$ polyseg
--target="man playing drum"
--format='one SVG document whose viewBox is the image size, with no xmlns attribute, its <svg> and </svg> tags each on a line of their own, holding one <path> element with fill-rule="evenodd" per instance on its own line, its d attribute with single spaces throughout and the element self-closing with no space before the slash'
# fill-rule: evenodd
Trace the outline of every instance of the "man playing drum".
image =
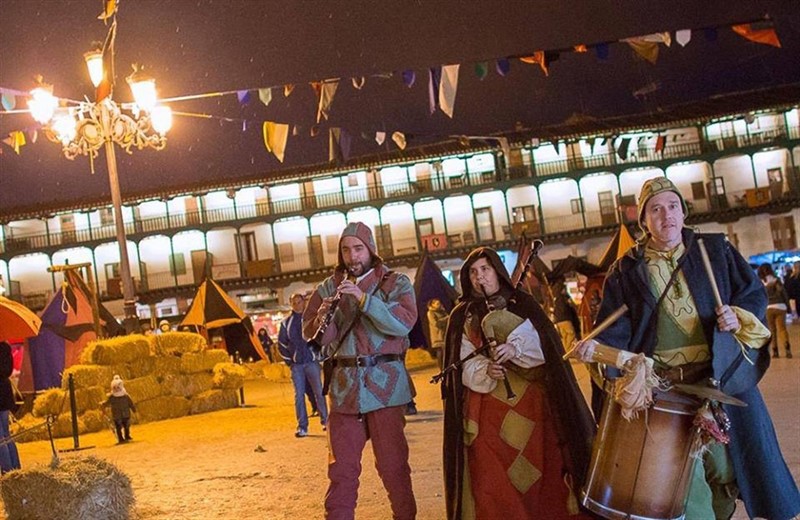
<svg viewBox="0 0 800 520">
<path fill-rule="evenodd" d="M 677 187 L 664 176 L 645 181 L 639 197 L 638 216 L 644 237 L 611 267 L 606 280 L 598 323 L 626 304 L 628 311 L 593 338 L 577 343 L 573 356 L 591 363 L 595 351 L 608 346 L 634 353 L 643 353 L 654 361 L 657 373 L 672 384 L 708 384 L 745 402 L 747 407 L 722 406 L 730 421 L 729 444 L 713 443 L 695 468 L 689 488 L 685 514 L 687 519 L 731 518 L 737 496 L 743 500 L 749 516 L 773 519 L 789 519 L 800 513 L 800 495 L 780 451 L 770 417 L 756 384 L 769 365 L 769 351 L 764 347 L 763 323 L 766 306 L 766 294 L 750 266 L 722 234 L 697 234 L 683 227 L 688 208 Z M 711 265 L 705 266 L 701 248 L 705 245 Z"/>
</svg>

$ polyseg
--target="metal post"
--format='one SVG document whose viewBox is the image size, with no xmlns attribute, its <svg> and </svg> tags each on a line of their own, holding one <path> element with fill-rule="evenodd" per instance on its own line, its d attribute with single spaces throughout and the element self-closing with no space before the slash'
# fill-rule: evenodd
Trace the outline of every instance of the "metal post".
<svg viewBox="0 0 800 520">
<path fill-rule="evenodd" d="M 139 332 L 139 321 L 136 312 L 136 301 L 127 248 L 127 242 L 121 207 L 121 198 L 114 145 L 112 139 L 112 130 L 110 126 L 110 117 L 109 110 L 105 102 L 100 103 L 103 124 L 104 128 L 105 148 L 108 170 L 109 182 L 112 200 L 116 233 L 120 256 L 120 269 L 124 306 L 124 326 L 127 333 Z"/>
<path fill-rule="evenodd" d="M 77 415 L 76 407 L 77 409 L 75 394 L 74 381 L 73 374 L 70 373 L 68 377 L 68 387 L 71 410 L 71 419 L 73 439 L 73 450 L 80 450 L 79 441 Z"/>
</svg>

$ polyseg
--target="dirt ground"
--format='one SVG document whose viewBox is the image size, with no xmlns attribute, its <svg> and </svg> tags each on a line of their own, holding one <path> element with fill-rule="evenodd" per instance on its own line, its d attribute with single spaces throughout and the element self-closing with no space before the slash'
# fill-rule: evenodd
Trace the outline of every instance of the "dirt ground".
<svg viewBox="0 0 800 520">
<path fill-rule="evenodd" d="M 106 459 L 115 464 L 131 478 L 136 498 L 135 518 L 142 520 L 182 519 L 302 519 L 323 517 L 323 500 L 327 485 L 326 472 L 327 450 L 326 437 L 316 418 L 312 418 L 309 438 L 294 439 L 293 389 L 290 380 L 272 381 L 257 379 L 246 382 L 245 390 L 246 407 L 131 427 L 134 442 L 117 446 L 111 430 L 80 436 L 79 443 L 87 450 L 58 453 L 62 459 L 90 454 Z M 409 440 L 413 482 L 420 520 L 438 520 L 445 519 L 441 460 L 442 416 L 439 386 L 427 383 L 435 371 L 434 361 L 416 356 L 410 370 L 417 389 L 418 415 L 408 417 L 407 436 Z M 388 502 L 374 466 L 369 444 L 365 450 L 357 514 L 358 519 L 379 519 L 392 517 Z M 770 371 L 762 386 L 771 409 L 775 403 L 787 414 L 800 406 L 800 397 L 795 389 L 784 389 L 786 381 L 798 381 L 800 364 L 782 360 L 789 370 Z M 789 465 L 797 477 L 797 448 L 800 422 L 796 414 L 776 418 L 776 424 Z M 19 444 L 23 467 L 50 463 L 52 455 L 48 442 Z M 582 367 L 575 366 L 581 386 L 586 388 L 588 379 Z M 56 440 L 58 450 L 73 448 L 73 439 Z M 744 518 L 740 507 L 735 518 Z"/>
</svg>

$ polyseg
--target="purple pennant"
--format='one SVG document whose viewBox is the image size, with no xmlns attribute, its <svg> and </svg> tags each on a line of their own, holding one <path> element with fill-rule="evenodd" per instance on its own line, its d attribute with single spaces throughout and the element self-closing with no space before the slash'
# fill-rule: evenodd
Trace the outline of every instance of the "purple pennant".
<svg viewBox="0 0 800 520">
<path fill-rule="evenodd" d="M 595 46 L 595 50 L 597 57 L 601 60 L 607 60 L 609 56 L 609 45 L 606 43 L 600 43 Z"/>
<path fill-rule="evenodd" d="M 242 91 L 237 91 L 237 97 L 240 104 L 245 105 L 243 104 L 248 104 L 250 101 L 250 92 L 247 90 L 240 90 Z"/>
<path fill-rule="evenodd" d="M 710 27 L 712 28 L 706 28 L 703 30 L 706 41 L 711 42 L 716 42 L 717 40 L 718 33 L 716 28 Z"/>
<path fill-rule="evenodd" d="M 402 72 L 402 79 L 404 84 L 408 87 L 412 87 L 415 82 L 416 76 L 414 71 L 409 69 Z"/>
<path fill-rule="evenodd" d="M 510 70 L 510 64 L 509 60 L 505 58 L 497 59 L 496 66 L 496 72 L 501 76 L 506 76 Z"/>
</svg>

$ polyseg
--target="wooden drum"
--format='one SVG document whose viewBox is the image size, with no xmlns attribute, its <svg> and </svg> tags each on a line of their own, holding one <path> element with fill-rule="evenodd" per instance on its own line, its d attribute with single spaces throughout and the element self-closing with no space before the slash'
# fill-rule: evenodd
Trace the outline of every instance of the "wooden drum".
<svg viewBox="0 0 800 520">
<path fill-rule="evenodd" d="M 674 520 L 683 518 L 687 496 L 695 459 L 692 455 L 699 445 L 699 437 L 692 423 L 700 403 L 696 400 L 669 392 L 657 394 L 655 405 L 630 421 L 623 418 L 619 406 L 607 391 L 600 426 L 593 444 L 591 463 L 584 488 L 581 493 L 582 503 L 589 510 L 605 518 L 615 520 Z"/>
</svg>

